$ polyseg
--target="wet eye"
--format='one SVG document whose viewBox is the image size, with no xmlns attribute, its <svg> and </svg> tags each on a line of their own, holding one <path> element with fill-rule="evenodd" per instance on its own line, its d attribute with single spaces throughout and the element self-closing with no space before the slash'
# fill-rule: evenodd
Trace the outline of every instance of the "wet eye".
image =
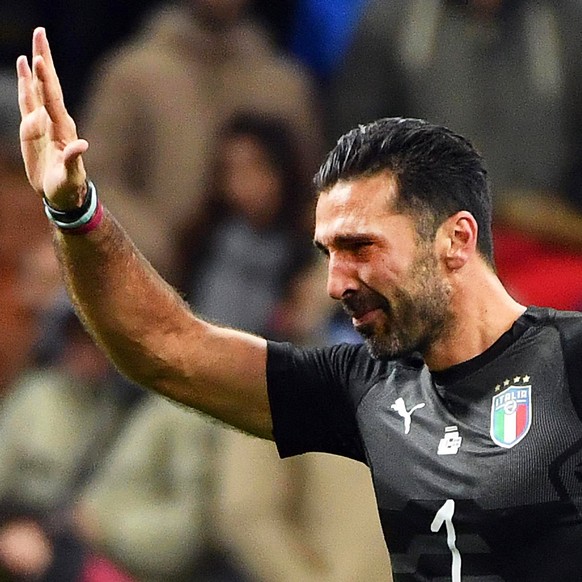
<svg viewBox="0 0 582 582">
<path fill-rule="evenodd" d="M 374 244 L 370 241 L 353 241 L 346 246 L 347 250 L 353 253 L 359 253 L 363 252 Z"/>
</svg>

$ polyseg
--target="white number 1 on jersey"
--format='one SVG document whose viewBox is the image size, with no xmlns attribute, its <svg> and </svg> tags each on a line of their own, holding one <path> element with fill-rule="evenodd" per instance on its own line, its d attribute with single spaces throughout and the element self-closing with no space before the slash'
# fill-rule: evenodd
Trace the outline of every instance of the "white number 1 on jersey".
<svg viewBox="0 0 582 582">
<path fill-rule="evenodd" d="M 431 525 L 431 531 L 437 533 L 442 527 L 443 523 L 445 524 L 447 536 L 447 544 L 451 552 L 452 556 L 451 577 L 453 582 L 461 582 L 461 556 L 456 546 L 456 532 L 452 520 L 455 508 L 455 501 L 449 498 L 441 507 L 436 514 Z"/>
</svg>

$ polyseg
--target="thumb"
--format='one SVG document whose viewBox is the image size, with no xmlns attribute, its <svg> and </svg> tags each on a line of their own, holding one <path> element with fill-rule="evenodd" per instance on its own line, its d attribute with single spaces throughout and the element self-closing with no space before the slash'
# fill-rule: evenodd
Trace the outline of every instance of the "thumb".
<svg viewBox="0 0 582 582">
<path fill-rule="evenodd" d="M 64 164 L 68 170 L 74 169 L 74 167 L 80 160 L 78 158 L 88 150 L 89 145 L 87 141 L 83 139 L 78 139 L 71 142 L 64 148 L 63 152 L 64 160 Z"/>
</svg>

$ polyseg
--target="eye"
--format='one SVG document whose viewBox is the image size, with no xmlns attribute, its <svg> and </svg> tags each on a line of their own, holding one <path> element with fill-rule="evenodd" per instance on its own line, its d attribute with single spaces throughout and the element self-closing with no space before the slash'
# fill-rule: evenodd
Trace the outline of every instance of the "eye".
<svg viewBox="0 0 582 582">
<path fill-rule="evenodd" d="M 344 248 L 349 252 L 356 254 L 360 254 L 364 252 L 374 244 L 370 241 L 359 240 L 355 241 L 351 241 L 347 243 Z"/>
</svg>

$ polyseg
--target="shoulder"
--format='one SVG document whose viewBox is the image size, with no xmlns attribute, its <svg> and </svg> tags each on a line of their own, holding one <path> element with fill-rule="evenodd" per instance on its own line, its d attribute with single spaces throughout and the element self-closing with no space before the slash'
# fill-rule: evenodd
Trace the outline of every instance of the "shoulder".
<svg viewBox="0 0 582 582">
<path fill-rule="evenodd" d="M 366 361 L 372 358 L 362 344 L 341 343 L 329 346 L 317 347 L 302 347 L 286 342 L 268 342 L 269 357 L 280 362 L 284 365 L 289 365 L 293 360 L 300 366 L 302 361 L 306 363 L 317 361 L 324 363 L 336 364 L 341 363 L 345 364 L 358 360 Z"/>
<path fill-rule="evenodd" d="M 548 321 L 547 325 L 553 326 L 557 331 L 559 335 L 561 355 L 563 359 L 564 369 L 572 400 L 576 412 L 581 419 L 582 416 L 582 313 L 569 311 L 560 311 L 552 309 L 540 309 L 540 319 Z"/>
<path fill-rule="evenodd" d="M 535 308 L 529 307 L 524 317 L 530 320 L 529 324 L 538 329 L 552 329 L 559 342 L 558 345 L 564 359 L 564 363 L 567 374 L 571 382 L 576 379 L 582 377 L 581 354 L 582 356 L 582 313 L 574 311 L 562 311 L 549 308 Z M 555 345 L 550 339 L 548 346 Z"/>
<path fill-rule="evenodd" d="M 524 316 L 532 326 L 539 327 L 554 327 L 562 334 L 568 337 L 582 336 L 582 312 L 574 311 L 564 311 L 551 308 L 529 307 Z"/>
<path fill-rule="evenodd" d="M 301 348 L 288 343 L 268 342 L 268 371 L 272 374 L 282 373 L 286 374 L 292 370 L 293 374 L 302 375 L 306 377 L 317 377 L 321 380 L 339 386 L 351 387 L 360 386 L 364 389 L 380 377 L 387 376 L 398 366 L 402 364 L 400 360 L 380 359 L 373 358 L 364 344 L 358 344 L 344 343 L 323 347 Z"/>
<path fill-rule="evenodd" d="M 574 357 L 577 361 L 582 353 L 582 313 L 576 312 L 568 312 L 554 311 L 554 324 L 559 332 L 562 343 L 562 348 L 565 352 L 567 357 Z"/>
</svg>

